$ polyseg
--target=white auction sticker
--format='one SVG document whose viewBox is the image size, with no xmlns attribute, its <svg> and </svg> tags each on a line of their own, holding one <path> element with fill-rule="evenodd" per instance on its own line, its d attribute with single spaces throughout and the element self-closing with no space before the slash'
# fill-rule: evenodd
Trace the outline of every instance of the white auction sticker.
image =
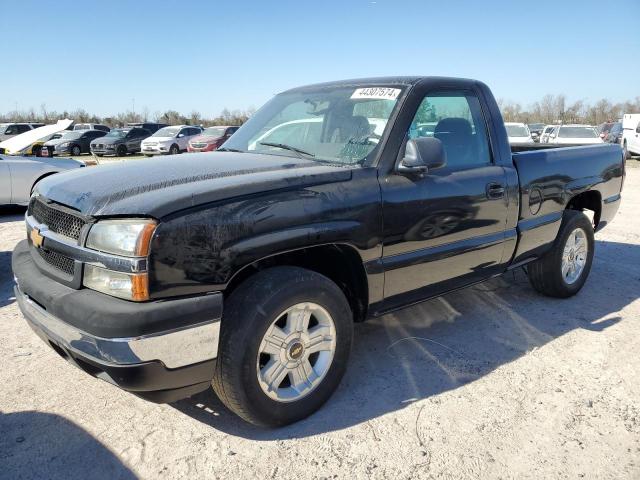
<svg viewBox="0 0 640 480">
<path fill-rule="evenodd" d="M 370 87 L 366 88 L 357 88 L 351 96 L 351 99 L 386 99 L 393 100 L 397 98 L 401 91 L 402 90 L 397 88 L 377 87 Z"/>
</svg>

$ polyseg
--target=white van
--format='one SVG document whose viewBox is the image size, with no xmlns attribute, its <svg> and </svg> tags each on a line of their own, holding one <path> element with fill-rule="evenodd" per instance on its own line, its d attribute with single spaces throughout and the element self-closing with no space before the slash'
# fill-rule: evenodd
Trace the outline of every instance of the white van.
<svg viewBox="0 0 640 480">
<path fill-rule="evenodd" d="M 627 159 L 632 155 L 640 155 L 640 114 L 624 114 L 622 120 L 623 130 L 621 142 L 624 154 L 624 158 Z"/>
</svg>

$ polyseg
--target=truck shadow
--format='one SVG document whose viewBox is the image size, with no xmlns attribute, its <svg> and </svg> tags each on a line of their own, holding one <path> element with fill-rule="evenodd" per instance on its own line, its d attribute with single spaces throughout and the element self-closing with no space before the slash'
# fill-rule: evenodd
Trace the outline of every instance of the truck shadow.
<svg viewBox="0 0 640 480">
<path fill-rule="evenodd" d="M 13 303 L 13 276 L 11 266 L 11 251 L 0 251 L 0 308 L 9 304 Z M 12 206 L 0 206 L 0 235 L 4 224 L 23 220 L 26 207 Z"/>
<path fill-rule="evenodd" d="M 0 224 L 12 222 L 19 221 L 23 220 L 25 215 L 26 207 L 20 206 L 0 206 Z"/>
<path fill-rule="evenodd" d="M 635 245 L 600 241 L 596 245 L 597 253 L 589 280 L 577 296 L 565 300 L 542 297 L 530 287 L 525 273 L 521 270 L 407 309 L 356 325 L 354 335 L 354 345 L 347 373 L 336 393 L 320 410 L 307 419 L 284 428 L 272 430 L 261 429 L 247 424 L 226 409 L 210 390 L 174 404 L 176 409 L 212 427 L 227 433 L 255 440 L 266 440 L 303 437 L 346 428 L 403 408 L 416 401 L 463 386 L 575 329 L 599 332 L 619 322 L 621 318 L 616 313 L 640 296 L 640 275 L 635 271 L 640 262 L 640 247 Z"/>
<path fill-rule="evenodd" d="M 137 479 L 136 475 L 118 459 L 116 455 L 89 433 L 70 421 L 58 415 L 31 411 L 12 413 L 0 413 L 0 458 L 1 468 L 0 477 L 5 478 L 79 479 L 83 478 L 102 479 Z"/>
<path fill-rule="evenodd" d="M 13 291 L 13 277 L 11 265 L 11 258 L 12 252 L 4 251 L 0 251 L 0 308 L 15 302 Z"/>
</svg>

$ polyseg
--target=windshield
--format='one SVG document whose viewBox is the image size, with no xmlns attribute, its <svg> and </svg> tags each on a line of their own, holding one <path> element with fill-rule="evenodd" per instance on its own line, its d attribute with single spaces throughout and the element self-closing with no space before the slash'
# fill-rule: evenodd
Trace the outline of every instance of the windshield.
<svg viewBox="0 0 640 480">
<path fill-rule="evenodd" d="M 105 135 L 105 137 L 120 138 L 124 138 L 130 130 L 120 129 L 113 129 Z"/>
<path fill-rule="evenodd" d="M 225 132 L 226 128 L 214 127 L 209 127 L 204 130 L 201 135 L 214 138 L 218 138 L 223 136 Z"/>
<path fill-rule="evenodd" d="M 311 160 L 355 165 L 364 163 L 376 148 L 403 88 L 372 87 L 367 88 L 345 87 L 325 87 L 315 90 L 307 89 L 279 94 L 263 107 L 224 144 L 224 148 L 278 155 L 300 156 Z"/>
<path fill-rule="evenodd" d="M 71 132 L 64 133 L 61 138 L 61 139 L 66 140 L 76 139 L 80 137 L 85 133 L 81 131 L 69 131 Z"/>
<path fill-rule="evenodd" d="M 528 130 L 525 126 L 521 125 L 505 125 L 509 137 L 527 137 L 530 135 Z"/>
<path fill-rule="evenodd" d="M 155 132 L 152 136 L 155 137 L 172 137 L 176 136 L 182 127 L 165 127 Z"/>
<path fill-rule="evenodd" d="M 594 138 L 599 137 L 594 128 L 590 127 L 561 127 L 559 130 L 558 137 L 563 138 Z"/>
</svg>

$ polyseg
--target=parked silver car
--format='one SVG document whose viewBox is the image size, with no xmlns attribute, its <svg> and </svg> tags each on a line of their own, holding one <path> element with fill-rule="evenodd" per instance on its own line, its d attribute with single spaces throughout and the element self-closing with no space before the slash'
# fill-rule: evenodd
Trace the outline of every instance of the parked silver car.
<svg viewBox="0 0 640 480">
<path fill-rule="evenodd" d="M 0 205 L 16 204 L 21 205 L 27 205 L 34 186 L 39 180 L 52 174 L 86 166 L 83 162 L 67 158 L 44 158 L 0 155 Z"/>
</svg>

